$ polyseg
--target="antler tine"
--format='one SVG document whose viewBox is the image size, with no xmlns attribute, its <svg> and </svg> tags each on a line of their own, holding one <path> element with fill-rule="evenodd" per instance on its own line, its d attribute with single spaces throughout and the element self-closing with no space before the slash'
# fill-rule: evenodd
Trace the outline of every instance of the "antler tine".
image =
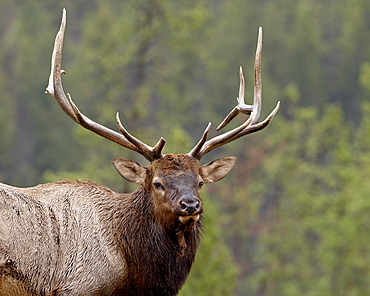
<svg viewBox="0 0 370 296">
<path fill-rule="evenodd" d="M 192 155 L 198 155 L 200 152 L 203 146 L 206 141 L 209 131 L 211 127 L 211 122 L 209 122 L 201 138 L 194 148 L 187 154 L 194 156 Z"/>
<path fill-rule="evenodd" d="M 262 41 L 262 29 L 260 26 L 259 30 L 254 69 L 254 101 L 252 106 L 244 104 L 244 90 L 245 86 L 242 69 L 240 66 L 240 82 L 238 104 L 226 117 L 216 130 L 218 130 L 224 127 L 234 118 L 240 113 L 250 114 L 250 116 L 242 125 L 215 137 L 207 141 L 201 141 L 196 145 L 196 149 L 192 149 L 188 154 L 194 157 L 200 159 L 207 153 L 217 148 L 248 134 L 256 132 L 266 127 L 271 121 L 277 112 L 280 106 L 280 101 L 275 108 L 264 121 L 258 123 L 261 111 L 261 103 L 262 97 L 261 92 L 262 88 L 261 79 L 261 63 Z M 200 147 L 200 142 L 203 145 Z M 202 138 L 204 138 L 204 134 Z"/>
<path fill-rule="evenodd" d="M 66 95 L 63 89 L 61 78 L 61 74 L 66 73 L 61 68 L 62 52 L 64 35 L 66 24 L 66 11 L 64 8 L 60 28 L 55 39 L 51 64 L 51 72 L 49 78 L 49 82 L 45 92 L 52 95 L 65 113 L 77 123 L 87 129 L 97 134 L 122 146 L 139 153 L 151 162 L 162 157 L 161 152 L 165 143 L 165 141 L 162 137 L 154 147 L 149 146 L 130 135 L 123 127 L 119 120 L 119 127 L 121 131 L 124 130 L 123 135 L 116 132 L 95 122 L 82 114 L 72 100 L 70 94 Z"/>
<path fill-rule="evenodd" d="M 154 147 L 151 147 L 141 141 L 133 136 L 129 133 L 127 131 L 123 126 L 121 122 L 119 117 L 119 113 L 117 111 L 116 116 L 116 123 L 119 129 L 128 141 L 138 148 L 147 159 L 158 159 L 162 157 L 162 153 L 161 152 L 165 144 L 165 140 L 161 137 L 160 139 Z"/>
<path fill-rule="evenodd" d="M 52 55 L 51 66 L 51 72 L 49 78 L 49 82 L 45 92 L 51 94 L 57 101 L 60 106 L 67 115 L 71 117 L 74 121 L 78 122 L 77 118 L 73 112 L 66 96 L 65 95 L 61 81 L 61 73 L 65 74 L 65 70 L 61 70 L 61 66 L 63 43 L 64 35 L 66 23 L 66 11 L 67 10 L 63 9 L 62 19 L 60 28 L 56 36 Z M 58 96 L 58 99 L 55 97 Z"/>
<path fill-rule="evenodd" d="M 254 97 L 253 108 L 251 116 L 253 118 L 251 122 L 252 125 L 258 122 L 260 116 L 262 104 L 262 92 L 261 71 L 261 64 L 262 42 L 262 27 L 259 27 L 258 38 L 257 47 L 255 56 L 254 73 Z"/>
<path fill-rule="evenodd" d="M 230 112 L 217 128 L 217 132 L 218 131 L 225 127 L 231 120 L 237 116 L 240 112 L 248 115 L 252 113 L 253 107 L 252 105 L 246 105 L 244 101 L 245 83 L 242 67 L 240 67 L 239 75 L 240 77 L 239 95 L 237 99 L 238 103 L 236 107 Z"/>
</svg>

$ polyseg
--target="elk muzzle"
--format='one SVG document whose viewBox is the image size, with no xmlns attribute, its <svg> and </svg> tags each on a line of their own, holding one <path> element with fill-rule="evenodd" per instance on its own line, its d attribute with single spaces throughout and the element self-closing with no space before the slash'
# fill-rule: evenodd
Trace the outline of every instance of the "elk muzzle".
<svg viewBox="0 0 370 296">
<path fill-rule="evenodd" d="M 179 217 L 180 222 L 184 224 L 187 223 L 192 222 L 196 222 L 199 218 L 203 210 L 202 205 L 200 198 L 194 195 L 190 194 L 185 194 L 187 195 L 182 196 L 178 202 L 178 209 L 177 213 Z"/>
</svg>

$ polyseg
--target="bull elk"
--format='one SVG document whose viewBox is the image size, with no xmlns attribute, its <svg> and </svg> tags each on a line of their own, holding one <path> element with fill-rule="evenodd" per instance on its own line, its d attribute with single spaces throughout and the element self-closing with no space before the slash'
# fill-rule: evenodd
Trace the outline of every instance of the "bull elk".
<svg viewBox="0 0 370 296">
<path fill-rule="evenodd" d="M 198 162 L 206 153 L 248 134 L 261 130 L 268 125 L 278 110 L 279 103 L 267 118 L 260 123 L 261 97 L 260 63 L 262 44 L 262 29 L 259 30 L 254 72 L 254 104 L 249 106 L 244 103 L 244 80 L 241 67 L 238 103 L 217 129 L 225 127 L 240 112 L 249 115 L 248 119 L 238 127 L 207 140 L 211 124 L 207 126 L 200 140 L 188 154 L 161 154 L 165 141 L 162 137 L 155 146 L 151 147 L 134 137 L 124 128 L 117 113 L 116 121 L 121 134 L 98 124 L 81 113 L 69 95 L 64 93 L 61 81 L 61 65 L 63 41 L 66 22 L 66 13 L 63 9 L 62 23 L 54 44 L 49 82 L 46 92 L 52 95 L 66 114 L 83 127 L 122 146 L 137 152 L 150 161 L 150 165 L 145 167 L 131 160 L 114 158 L 112 163 L 122 177 L 129 181 L 141 185 L 134 192 L 125 194 L 117 193 L 92 181 L 82 180 L 74 181 L 66 180 L 54 183 L 44 184 L 29 188 L 18 188 L 3 184 L 0 185 L 0 295 L 176 295 L 183 284 L 192 266 L 200 239 L 201 217 L 203 209 L 200 193 L 202 186 L 222 179 L 231 169 L 236 161 L 236 157 L 226 157 L 201 166 Z"/>
</svg>

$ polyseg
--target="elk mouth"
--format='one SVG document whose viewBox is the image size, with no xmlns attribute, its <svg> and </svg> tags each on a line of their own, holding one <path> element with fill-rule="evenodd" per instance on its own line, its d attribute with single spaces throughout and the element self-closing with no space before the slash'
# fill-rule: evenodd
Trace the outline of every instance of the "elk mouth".
<svg viewBox="0 0 370 296">
<path fill-rule="evenodd" d="M 200 214 L 196 214 L 194 215 L 179 215 L 178 218 L 181 223 L 184 224 L 194 223 L 198 221 L 200 217 Z"/>
</svg>

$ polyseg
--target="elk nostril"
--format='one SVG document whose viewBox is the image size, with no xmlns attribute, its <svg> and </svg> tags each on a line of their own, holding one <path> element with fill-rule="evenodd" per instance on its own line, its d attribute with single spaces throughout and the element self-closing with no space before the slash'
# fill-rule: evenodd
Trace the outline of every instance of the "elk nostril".
<svg viewBox="0 0 370 296">
<path fill-rule="evenodd" d="M 193 200 L 187 201 L 181 200 L 180 203 L 180 207 L 182 211 L 188 213 L 188 214 L 192 214 L 199 210 L 201 205 L 198 199 Z"/>
<path fill-rule="evenodd" d="M 180 201 L 180 205 L 182 210 L 186 210 L 188 206 L 188 204 L 186 202 L 182 201 Z"/>
</svg>

